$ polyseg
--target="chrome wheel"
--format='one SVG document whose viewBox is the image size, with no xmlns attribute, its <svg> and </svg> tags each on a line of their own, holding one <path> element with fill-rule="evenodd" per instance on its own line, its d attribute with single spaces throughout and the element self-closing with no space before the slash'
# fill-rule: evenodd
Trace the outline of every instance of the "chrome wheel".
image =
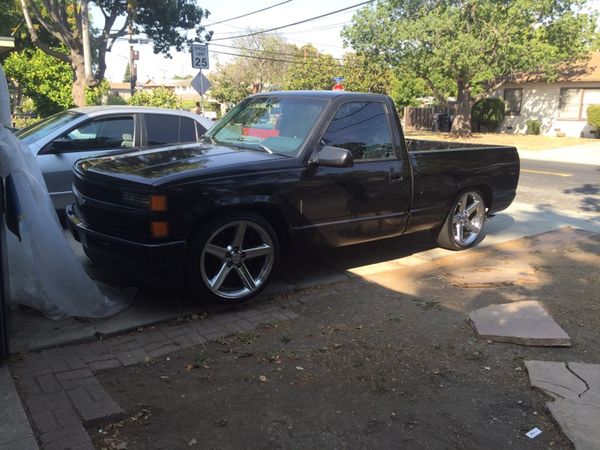
<svg viewBox="0 0 600 450">
<path fill-rule="evenodd" d="M 234 220 L 219 227 L 207 239 L 202 249 L 200 261 L 200 270 L 203 282 L 210 291 L 219 297 L 235 300 L 242 299 L 251 295 L 260 289 L 268 278 L 273 268 L 275 253 L 273 241 L 267 230 L 257 223 L 250 220 Z"/>
<path fill-rule="evenodd" d="M 452 218 L 452 236 L 456 244 L 462 247 L 466 247 L 472 244 L 478 237 L 483 227 L 485 219 L 485 205 L 483 200 L 478 192 L 471 191 L 462 195 L 455 207 Z"/>
</svg>

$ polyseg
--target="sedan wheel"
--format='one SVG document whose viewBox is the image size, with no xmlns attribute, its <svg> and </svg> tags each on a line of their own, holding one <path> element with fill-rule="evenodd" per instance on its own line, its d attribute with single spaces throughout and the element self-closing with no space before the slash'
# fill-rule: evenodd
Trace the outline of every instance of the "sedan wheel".
<svg viewBox="0 0 600 450">
<path fill-rule="evenodd" d="M 214 298 L 231 303 L 241 302 L 258 294 L 266 285 L 275 267 L 278 257 L 278 247 L 276 235 L 268 223 L 258 216 L 248 216 L 222 221 L 217 225 L 210 228 L 209 233 L 203 233 L 197 246 L 195 274 L 191 278 L 202 282 L 199 290 L 207 292 Z"/>
<path fill-rule="evenodd" d="M 483 228 L 485 223 L 486 207 L 485 203 L 481 195 L 478 191 L 467 191 L 460 194 L 455 201 L 442 228 L 440 230 L 438 236 L 438 244 L 442 247 L 454 250 L 459 250 L 468 248 L 477 244 L 482 236 Z"/>
</svg>

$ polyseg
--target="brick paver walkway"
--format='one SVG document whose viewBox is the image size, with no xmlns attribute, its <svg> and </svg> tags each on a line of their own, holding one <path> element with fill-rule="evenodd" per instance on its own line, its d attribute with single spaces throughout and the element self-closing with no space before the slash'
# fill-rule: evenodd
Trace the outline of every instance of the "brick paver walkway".
<svg viewBox="0 0 600 450">
<path fill-rule="evenodd" d="M 11 371 L 21 395 L 37 438 L 42 448 L 50 450 L 67 449 L 94 449 L 92 442 L 84 427 L 84 423 L 95 420 L 109 418 L 124 413 L 103 388 L 95 376 L 97 371 L 131 365 L 158 358 L 172 352 L 192 347 L 233 333 L 251 331 L 261 324 L 294 319 L 298 314 L 276 307 L 271 307 L 225 313 L 214 317 L 180 323 L 159 325 L 150 329 L 109 339 L 27 354 L 22 359 L 11 364 Z"/>
</svg>

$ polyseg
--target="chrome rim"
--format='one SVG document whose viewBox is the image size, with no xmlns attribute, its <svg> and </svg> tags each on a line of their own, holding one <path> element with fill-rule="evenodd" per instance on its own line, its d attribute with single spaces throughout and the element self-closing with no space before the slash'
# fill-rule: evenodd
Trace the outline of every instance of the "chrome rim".
<svg viewBox="0 0 600 450">
<path fill-rule="evenodd" d="M 239 299 L 247 296 L 258 290 L 264 283 L 272 270 L 274 259 L 274 251 L 272 239 L 267 231 L 257 223 L 247 220 L 236 220 L 228 223 L 220 227 L 209 237 L 202 251 L 200 265 L 201 274 L 204 282 L 209 289 L 218 296 L 229 299 Z"/>
<path fill-rule="evenodd" d="M 480 195 L 476 192 L 468 192 L 461 197 L 453 213 L 453 219 L 452 223 L 453 237 L 456 243 L 461 246 L 467 246 L 473 243 L 479 235 L 483 227 L 485 219 L 485 205 Z"/>
</svg>

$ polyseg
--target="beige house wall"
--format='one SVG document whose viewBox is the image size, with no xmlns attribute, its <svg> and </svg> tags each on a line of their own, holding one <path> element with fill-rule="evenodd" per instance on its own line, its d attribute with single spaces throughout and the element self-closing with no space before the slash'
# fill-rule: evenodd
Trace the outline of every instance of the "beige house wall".
<svg viewBox="0 0 600 450">
<path fill-rule="evenodd" d="M 508 84 L 497 90 L 492 96 L 503 99 L 504 88 L 523 88 L 523 95 L 520 115 L 507 115 L 500 126 L 500 132 L 524 134 L 527 128 L 526 124 L 527 120 L 537 119 L 542 124 L 541 133 L 545 135 L 555 135 L 558 129 L 570 137 L 594 137 L 593 128 L 584 120 L 560 120 L 558 116 L 560 88 L 600 88 L 600 82 L 573 82 Z"/>
</svg>

